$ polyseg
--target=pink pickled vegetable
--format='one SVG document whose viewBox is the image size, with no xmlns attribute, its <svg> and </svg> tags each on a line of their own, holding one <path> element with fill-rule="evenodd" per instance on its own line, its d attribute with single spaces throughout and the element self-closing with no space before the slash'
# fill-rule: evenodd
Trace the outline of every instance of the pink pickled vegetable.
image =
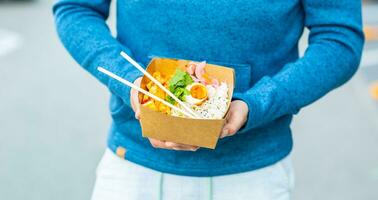
<svg viewBox="0 0 378 200">
<path fill-rule="evenodd" d="M 220 86 L 219 85 L 219 81 L 216 79 L 212 79 L 212 85 L 216 87 Z"/>
<path fill-rule="evenodd" d="M 191 62 L 187 64 L 186 70 L 191 76 L 194 81 L 194 82 L 201 83 L 205 85 L 210 84 L 214 85 L 215 87 L 219 86 L 219 84 L 218 80 L 214 79 L 211 80 L 211 84 L 208 76 L 205 77 L 205 70 L 206 62 L 204 61 L 202 62 Z"/>
<path fill-rule="evenodd" d="M 196 77 L 193 75 L 191 75 L 192 78 L 194 82 L 198 83 L 199 82 L 201 81 Z"/>
<path fill-rule="evenodd" d="M 194 62 L 190 62 L 187 67 L 186 70 L 190 75 L 193 75 L 195 71 L 196 65 Z"/>
<path fill-rule="evenodd" d="M 205 69 L 206 64 L 205 60 L 204 62 L 197 63 L 195 70 L 195 76 L 199 79 L 202 81 L 200 82 L 204 81 L 202 77 L 205 72 L 204 67 Z"/>
</svg>

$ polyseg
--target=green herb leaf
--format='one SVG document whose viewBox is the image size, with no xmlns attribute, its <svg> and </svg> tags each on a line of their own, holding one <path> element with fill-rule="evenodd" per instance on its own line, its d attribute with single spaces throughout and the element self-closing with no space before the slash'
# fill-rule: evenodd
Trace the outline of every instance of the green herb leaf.
<svg viewBox="0 0 378 200">
<path fill-rule="evenodd" d="M 175 102 L 175 101 L 172 97 L 168 96 L 167 96 L 166 100 L 171 104 L 173 104 L 174 106 Z"/>
<path fill-rule="evenodd" d="M 173 77 L 168 81 L 169 89 L 174 95 L 180 99 L 180 100 L 185 101 L 185 96 L 189 94 L 189 91 L 186 90 L 185 87 L 190 84 L 194 82 L 191 76 L 186 72 L 179 69 L 177 69 Z M 167 101 L 173 104 L 175 103 L 174 99 L 168 96 L 166 97 Z"/>
</svg>

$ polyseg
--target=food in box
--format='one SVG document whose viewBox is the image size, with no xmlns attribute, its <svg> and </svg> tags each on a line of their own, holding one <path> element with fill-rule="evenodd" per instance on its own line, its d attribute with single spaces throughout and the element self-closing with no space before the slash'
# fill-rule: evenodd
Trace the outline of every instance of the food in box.
<svg viewBox="0 0 378 200">
<path fill-rule="evenodd" d="M 234 87 L 234 69 L 205 63 L 192 61 L 163 58 L 154 58 L 147 67 L 147 71 L 157 80 L 190 108 L 192 108 L 199 118 L 188 118 L 180 112 L 176 111 L 161 103 L 143 94 L 139 93 L 139 98 L 141 105 L 141 123 L 143 136 L 163 140 L 192 145 L 214 149 L 225 121 L 224 118 L 229 107 Z M 142 77 L 141 88 L 142 88 L 176 106 L 183 110 L 181 106 L 154 83 L 146 77 Z"/>
</svg>

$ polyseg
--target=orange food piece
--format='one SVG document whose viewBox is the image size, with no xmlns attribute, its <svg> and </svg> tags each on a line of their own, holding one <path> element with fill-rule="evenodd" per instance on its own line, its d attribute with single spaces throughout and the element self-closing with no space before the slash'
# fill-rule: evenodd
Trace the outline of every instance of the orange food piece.
<svg viewBox="0 0 378 200">
<path fill-rule="evenodd" d="M 162 85 L 166 88 L 169 88 L 169 86 L 168 82 L 166 82 Z"/>
<path fill-rule="evenodd" d="M 150 88 L 149 92 L 153 94 L 158 97 L 163 98 L 165 98 L 165 92 L 156 85 L 154 85 Z"/>
<path fill-rule="evenodd" d="M 142 106 L 147 107 L 153 110 L 158 111 L 165 113 L 170 114 L 170 108 L 159 102 L 152 99 L 146 95 L 143 95 L 142 102 Z M 150 81 L 146 84 L 147 91 L 156 96 L 162 99 L 166 99 L 166 93 L 161 89 L 154 83 L 154 82 Z M 167 77 L 162 74 L 158 71 L 155 72 L 151 75 L 165 87 L 168 88 L 169 86 L 167 81 Z"/>
<path fill-rule="evenodd" d="M 164 83 L 167 81 L 164 75 L 163 75 L 159 72 L 157 71 L 153 73 L 153 77 L 158 81 L 163 84 Z"/>
<path fill-rule="evenodd" d="M 142 101 L 142 105 L 143 104 L 150 100 L 150 97 L 146 95 L 143 95 Z"/>
<path fill-rule="evenodd" d="M 198 99 L 202 99 L 207 97 L 207 89 L 201 84 L 195 84 L 197 85 L 193 85 L 190 90 L 190 93 L 192 97 Z"/>
</svg>

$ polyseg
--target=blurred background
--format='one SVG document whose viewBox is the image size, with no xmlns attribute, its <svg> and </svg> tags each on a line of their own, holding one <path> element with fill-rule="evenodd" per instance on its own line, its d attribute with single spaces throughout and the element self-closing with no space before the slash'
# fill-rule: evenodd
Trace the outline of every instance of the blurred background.
<svg viewBox="0 0 378 200">
<path fill-rule="evenodd" d="M 91 191 L 94 183 L 96 166 L 106 146 L 106 135 L 110 120 L 107 107 L 109 95 L 106 89 L 77 65 L 63 48 L 56 35 L 51 9 L 52 1 L 0 0 L 0 200 L 19 200 L 23 199 L 36 200 L 77 200 L 90 199 Z M 294 120 L 293 128 L 295 144 L 293 154 L 294 166 L 296 170 L 296 188 L 293 200 L 316 200 L 320 199 L 345 200 L 378 200 L 378 194 L 378 1 L 365 2 L 363 7 L 365 30 L 367 40 L 360 69 L 350 82 L 308 107 L 303 109 Z M 300 43 L 301 52 L 306 48 L 307 31 Z M 113 27 L 115 17 L 110 17 L 109 24 Z"/>
</svg>

